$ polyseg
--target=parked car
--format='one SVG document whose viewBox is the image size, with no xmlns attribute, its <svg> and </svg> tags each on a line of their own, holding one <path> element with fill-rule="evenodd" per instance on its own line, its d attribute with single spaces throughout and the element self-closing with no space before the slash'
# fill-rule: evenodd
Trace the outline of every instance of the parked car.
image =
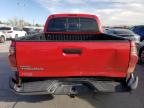
<svg viewBox="0 0 144 108">
<path fill-rule="evenodd" d="M 21 37 L 26 35 L 26 32 L 23 30 L 17 27 L 0 27 L 0 31 L 4 32 L 6 34 L 6 38 L 16 38 Z"/>
<path fill-rule="evenodd" d="M 138 44 L 140 41 L 140 36 L 131 31 L 132 30 L 126 29 L 117 28 L 115 29 L 109 29 L 111 28 L 103 30 L 105 31 L 105 33 L 112 35 L 123 36 L 121 37 L 127 38 L 132 40 L 136 43 Z"/>
<path fill-rule="evenodd" d="M 140 42 L 140 44 L 138 46 L 138 50 L 139 62 L 144 63 L 144 41 Z"/>
<path fill-rule="evenodd" d="M 4 43 L 6 39 L 6 35 L 2 32 L 0 32 L 0 43 Z"/>
<path fill-rule="evenodd" d="M 137 88 L 138 82 L 138 77 L 133 74 L 138 59 L 137 54 L 136 46 L 134 41 L 125 38 L 112 35 L 104 34 L 102 29 L 98 18 L 96 15 L 82 14 L 56 14 L 49 16 L 45 24 L 44 31 L 43 33 L 18 38 L 12 41 L 9 52 L 9 60 L 11 65 L 14 72 L 14 75 L 10 81 L 10 86 L 13 91 L 20 94 L 56 94 L 75 95 L 81 93 L 109 92 L 129 92 Z"/>
<path fill-rule="evenodd" d="M 36 34 L 37 33 L 34 28 L 24 27 L 23 30 L 28 34 L 26 35 Z"/>
<path fill-rule="evenodd" d="M 39 29 L 37 28 L 34 30 L 38 33 L 42 33 L 43 31 L 43 29 Z"/>
<path fill-rule="evenodd" d="M 140 35 L 140 41 L 143 41 L 144 39 L 144 25 L 138 25 L 140 26 L 135 26 L 129 29 L 131 30 L 135 33 L 139 35 Z"/>
</svg>

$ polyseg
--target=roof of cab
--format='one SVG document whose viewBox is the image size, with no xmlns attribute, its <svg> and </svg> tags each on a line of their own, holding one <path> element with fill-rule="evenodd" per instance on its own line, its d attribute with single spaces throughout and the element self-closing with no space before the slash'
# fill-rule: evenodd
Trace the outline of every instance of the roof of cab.
<svg viewBox="0 0 144 108">
<path fill-rule="evenodd" d="M 79 17 L 92 18 L 99 18 L 95 15 L 89 14 L 53 14 L 48 17 L 50 18 L 63 17 Z"/>
</svg>

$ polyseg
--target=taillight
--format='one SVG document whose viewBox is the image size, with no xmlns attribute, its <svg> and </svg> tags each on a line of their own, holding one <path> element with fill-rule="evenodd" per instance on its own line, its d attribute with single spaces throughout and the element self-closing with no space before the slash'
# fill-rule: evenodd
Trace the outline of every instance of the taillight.
<svg viewBox="0 0 144 108">
<path fill-rule="evenodd" d="M 130 45 L 131 49 L 130 54 L 130 58 L 128 70 L 128 78 L 132 72 L 133 73 L 138 60 L 137 52 L 137 48 L 136 47 L 135 42 L 131 41 Z"/>
<path fill-rule="evenodd" d="M 15 46 L 15 42 L 13 40 L 12 42 L 9 49 L 9 57 L 10 63 L 12 67 L 13 72 L 14 71 L 17 71 L 16 58 L 16 54 L 15 50 L 16 52 Z"/>
<path fill-rule="evenodd" d="M 9 54 L 11 55 L 15 54 L 15 42 L 12 41 L 12 42 L 9 49 Z"/>
</svg>

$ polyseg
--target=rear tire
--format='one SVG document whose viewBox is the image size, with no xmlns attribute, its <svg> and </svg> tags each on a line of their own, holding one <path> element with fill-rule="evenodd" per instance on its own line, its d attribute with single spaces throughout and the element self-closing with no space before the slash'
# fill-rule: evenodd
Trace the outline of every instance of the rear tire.
<svg viewBox="0 0 144 108">
<path fill-rule="evenodd" d="M 0 38 L 0 43 L 4 43 L 5 42 L 5 38 L 6 37 L 2 36 Z"/>
</svg>

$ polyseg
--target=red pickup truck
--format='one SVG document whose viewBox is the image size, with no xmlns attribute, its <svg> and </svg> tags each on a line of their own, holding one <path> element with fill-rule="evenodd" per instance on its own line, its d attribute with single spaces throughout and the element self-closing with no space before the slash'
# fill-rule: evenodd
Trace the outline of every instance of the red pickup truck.
<svg viewBox="0 0 144 108">
<path fill-rule="evenodd" d="M 9 52 L 9 60 L 11 65 L 14 72 L 13 76 L 10 80 L 10 85 L 11 89 L 17 93 L 22 94 L 62 94 L 75 95 L 80 93 L 97 92 L 128 92 L 132 90 L 136 89 L 138 82 L 138 77 L 133 74 L 137 61 L 138 60 L 136 47 L 134 42 L 130 40 L 117 36 L 110 35 L 104 34 L 98 18 L 98 17 L 94 15 L 82 14 L 55 14 L 49 16 L 45 24 L 44 33 L 21 37 L 16 39 L 12 41 Z"/>
</svg>

